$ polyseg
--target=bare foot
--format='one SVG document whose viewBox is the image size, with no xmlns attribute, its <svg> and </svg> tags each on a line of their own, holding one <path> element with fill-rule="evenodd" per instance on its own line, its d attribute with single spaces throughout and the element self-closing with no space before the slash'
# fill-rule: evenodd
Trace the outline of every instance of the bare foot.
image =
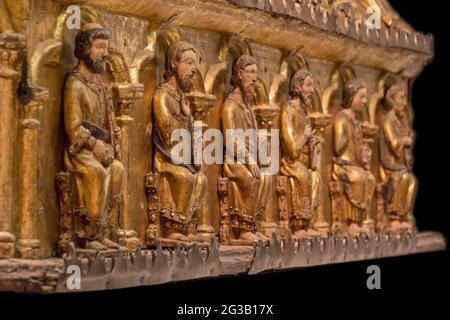
<svg viewBox="0 0 450 320">
<path fill-rule="evenodd" d="M 360 233 L 361 233 L 368 236 L 373 233 L 370 229 L 365 227 L 361 227 Z"/>
<path fill-rule="evenodd" d="M 126 247 L 121 246 L 118 244 L 109 239 L 105 238 L 100 242 L 103 244 L 103 245 L 110 249 L 125 250 L 123 251 L 128 250 Z"/>
<path fill-rule="evenodd" d="M 257 231 L 255 234 L 256 236 L 262 240 L 270 240 L 270 238 L 271 237 L 267 236 L 261 232 Z"/>
<path fill-rule="evenodd" d="M 137 237 L 137 232 L 133 230 L 122 230 L 123 236 L 127 238 L 130 238 Z"/>
<path fill-rule="evenodd" d="M 401 224 L 401 228 L 404 230 L 411 231 L 413 228 L 413 224 L 410 222 L 404 222 Z"/>
<path fill-rule="evenodd" d="M 361 233 L 363 233 L 363 228 L 362 228 L 355 223 L 351 223 L 347 230 L 348 233 L 353 236 L 357 236 Z"/>
<path fill-rule="evenodd" d="M 201 225 L 197 227 L 197 233 L 215 234 L 213 233 L 215 233 L 215 229 L 211 226 L 207 225 Z"/>
<path fill-rule="evenodd" d="M 292 237 L 294 240 L 298 240 L 306 238 L 307 239 L 311 238 L 311 237 L 307 231 L 303 229 L 300 229 L 295 232 Z"/>
<path fill-rule="evenodd" d="M 205 241 L 204 238 L 201 237 L 195 234 L 189 234 L 188 237 L 189 241 L 196 242 L 203 242 Z"/>
<path fill-rule="evenodd" d="M 180 233 L 175 232 L 175 233 L 170 234 L 168 237 L 168 239 L 172 240 L 179 241 L 189 242 L 189 238 L 186 236 Z"/>
<path fill-rule="evenodd" d="M 345 227 L 343 223 L 333 223 L 332 226 L 332 234 L 338 235 L 338 234 L 342 235 L 344 233 L 345 229 Z"/>
<path fill-rule="evenodd" d="M 250 242 L 256 242 L 261 239 L 258 236 L 251 232 L 244 232 L 240 234 L 239 239 L 242 240 Z"/>
<path fill-rule="evenodd" d="M 124 241 L 126 242 L 121 244 L 121 245 L 125 246 L 128 250 L 132 252 L 136 251 L 137 248 L 142 246 L 140 239 L 136 237 L 130 237 L 132 238 L 128 238 Z"/>
<path fill-rule="evenodd" d="M 89 243 L 88 241 L 87 249 L 97 250 L 98 251 L 107 250 L 108 248 L 104 245 L 98 241 L 90 241 Z"/>
<path fill-rule="evenodd" d="M 385 226 L 384 223 L 380 222 L 378 222 L 376 226 L 376 229 L 378 232 L 383 231 L 385 230 Z"/>
<path fill-rule="evenodd" d="M 142 246 L 140 240 L 137 236 L 137 235 L 136 231 L 132 230 L 119 230 L 117 234 L 118 236 L 118 243 L 122 246 L 127 247 L 129 251 L 134 252 L 137 248 Z"/>
<path fill-rule="evenodd" d="M 260 240 L 265 241 L 271 241 L 271 238 L 267 236 L 260 232 L 256 232 L 255 234 Z"/>
<path fill-rule="evenodd" d="M 307 232 L 310 236 L 311 237 L 320 237 L 321 235 L 321 233 L 313 229 L 308 229 Z"/>
<path fill-rule="evenodd" d="M 388 228 L 392 231 L 396 232 L 401 231 L 402 227 L 402 223 L 399 221 L 395 220 L 390 223 L 390 228 Z"/>
</svg>

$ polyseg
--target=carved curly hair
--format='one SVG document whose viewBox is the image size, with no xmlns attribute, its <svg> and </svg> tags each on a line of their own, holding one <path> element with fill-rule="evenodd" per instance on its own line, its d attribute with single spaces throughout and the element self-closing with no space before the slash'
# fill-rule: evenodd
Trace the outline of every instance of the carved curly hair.
<svg viewBox="0 0 450 320">
<path fill-rule="evenodd" d="M 290 96 L 295 96 L 299 94 L 295 88 L 295 85 L 298 83 L 303 86 L 303 83 L 308 76 L 312 78 L 312 73 L 305 69 L 300 69 L 293 73 L 290 80 L 289 91 Z"/>
<path fill-rule="evenodd" d="M 84 57 L 85 52 L 90 48 L 92 44 L 95 39 L 101 39 L 108 40 L 109 36 L 107 32 L 104 28 L 94 28 L 83 31 L 80 31 L 77 35 L 75 41 L 75 47 L 74 54 L 77 59 L 80 60 Z"/>
<path fill-rule="evenodd" d="M 230 83 L 234 87 L 238 85 L 239 85 L 240 81 L 239 76 L 239 72 L 240 70 L 244 70 L 247 66 L 257 64 L 257 62 L 255 58 L 251 56 L 247 55 L 242 55 L 240 56 L 234 60 L 232 70 L 232 75 Z"/>
<path fill-rule="evenodd" d="M 192 51 L 196 54 L 196 51 L 193 45 L 187 42 L 179 41 L 174 43 L 169 46 L 166 52 L 165 59 L 165 70 L 163 76 L 164 80 L 168 80 L 168 79 L 176 74 L 175 66 L 181 59 L 182 54 L 187 51 Z"/>
<path fill-rule="evenodd" d="M 394 101 L 395 97 L 398 92 L 404 91 L 404 90 L 401 85 L 395 84 L 388 89 L 385 97 L 384 104 L 386 110 L 390 110 L 392 109 L 394 105 Z"/>
<path fill-rule="evenodd" d="M 355 79 L 350 81 L 344 86 L 342 96 L 342 108 L 347 109 L 351 107 L 353 102 L 353 99 L 360 89 L 366 88 L 365 84 L 361 80 Z"/>
</svg>

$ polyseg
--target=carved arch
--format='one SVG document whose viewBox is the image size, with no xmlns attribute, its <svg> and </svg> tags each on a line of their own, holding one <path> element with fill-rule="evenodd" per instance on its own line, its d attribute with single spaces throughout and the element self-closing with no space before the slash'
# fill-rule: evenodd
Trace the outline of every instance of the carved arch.
<svg viewBox="0 0 450 320">
<path fill-rule="evenodd" d="M 369 120 L 370 124 L 375 125 L 377 124 L 377 116 L 380 112 L 380 108 L 383 108 L 386 94 L 390 87 L 395 84 L 400 84 L 400 80 L 398 76 L 390 73 L 384 73 L 380 78 L 377 86 L 377 90 L 372 96 L 369 103 Z"/>
<path fill-rule="evenodd" d="M 343 86 L 351 80 L 356 79 L 356 74 L 353 67 L 350 63 L 345 62 L 337 66 L 337 67 L 333 72 L 331 76 L 331 80 L 330 84 L 324 91 L 322 95 L 322 99 L 323 111 L 328 114 L 335 113 L 334 106 L 331 106 L 333 99 L 341 100 Z"/>
</svg>

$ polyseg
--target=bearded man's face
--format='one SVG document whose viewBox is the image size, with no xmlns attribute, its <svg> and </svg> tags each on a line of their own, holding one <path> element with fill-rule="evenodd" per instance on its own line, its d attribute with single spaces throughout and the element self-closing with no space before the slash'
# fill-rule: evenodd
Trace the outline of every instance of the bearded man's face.
<svg viewBox="0 0 450 320">
<path fill-rule="evenodd" d="M 182 91 L 187 93 L 193 90 L 193 81 L 197 67 L 197 58 L 195 52 L 191 50 L 189 50 L 182 53 L 180 60 L 177 64 L 176 71 L 176 76 L 178 84 Z"/>
<path fill-rule="evenodd" d="M 401 90 L 394 95 L 393 100 L 393 104 L 395 113 L 399 116 L 404 116 L 406 111 L 407 111 L 407 99 L 405 91 Z"/>
<path fill-rule="evenodd" d="M 106 72 L 106 58 L 108 55 L 108 49 L 109 41 L 105 39 L 94 39 L 90 48 L 90 49 L 85 51 L 83 55 L 83 60 L 88 68 L 92 73 L 99 74 Z"/>
<path fill-rule="evenodd" d="M 315 93 L 314 84 L 312 77 L 308 76 L 307 76 L 302 83 L 297 84 L 297 91 L 299 94 L 299 96 L 302 101 L 306 106 L 310 106 L 312 102 L 312 95 Z"/>
<path fill-rule="evenodd" d="M 245 101 L 249 104 L 254 104 L 256 97 L 256 93 L 255 88 L 257 77 L 257 67 L 256 63 L 251 65 L 247 65 L 244 69 L 239 71 L 239 76 L 241 88 L 243 92 L 244 97 L 243 97 Z"/>
</svg>

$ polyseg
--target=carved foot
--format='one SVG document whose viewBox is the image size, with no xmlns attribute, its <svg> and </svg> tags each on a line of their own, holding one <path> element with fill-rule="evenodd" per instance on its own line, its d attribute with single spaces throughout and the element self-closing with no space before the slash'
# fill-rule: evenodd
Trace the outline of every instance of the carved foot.
<svg viewBox="0 0 450 320">
<path fill-rule="evenodd" d="M 255 234 L 251 232 L 242 232 L 240 235 L 238 240 L 240 240 L 249 243 L 256 243 L 256 242 L 261 239 Z"/>
<path fill-rule="evenodd" d="M 167 239 L 177 241 L 189 242 L 189 238 L 186 236 L 180 233 L 174 232 L 175 233 L 171 233 L 167 238 Z"/>
<path fill-rule="evenodd" d="M 355 223 L 353 223 L 349 225 L 347 229 L 347 233 L 353 236 L 355 236 L 359 235 L 361 231 L 360 232 L 361 228 Z"/>
<path fill-rule="evenodd" d="M 306 238 L 306 239 L 310 239 L 314 237 L 320 237 L 321 235 L 321 233 L 312 229 L 300 229 L 302 230 L 298 230 L 293 234 L 292 238 L 295 240 L 298 240 Z"/>
<path fill-rule="evenodd" d="M 281 239 L 286 240 L 288 237 L 290 230 L 289 224 L 285 221 L 281 221 L 279 227 L 279 237 L 280 235 Z"/>
<path fill-rule="evenodd" d="M 0 232 L 0 259 L 7 258 L 13 258 L 15 255 L 15 239 L 14 235 L 8 232 Z"/>
<path fill-rule="evenodd" d="M 100 242 L 98 241 L 89 241 L 86 246 L 86 249 L 89 249 L 99 251 L 103 251 L 108 249 L 107 247 Z"/>
<path fill-rule="evenodd" d="M 230 245 L 235 246 L 252 246 L 256 245 L 260 241 L 261 241 L 265 244 L 271 243 L 270 242 L 270 238 L 266 236 L 259 232 L 255 233 L 254 233 L 247 231 L 248 232 L 244 232 L 240 233 L 240 235 L 238 239 L 234 239 L 230 240 Z"/>
<path fill-rule="evenodd" d="M 307 231 L 310 236 L 313 237 L 320 237 L 321 235 L 321 233 L 320 232 L 313 229 L 308 229 Z"/>
<path fill-rule="evenodd" d="M 402 223 L 402 228 L 403 230 L 412 231 L 414 228 L 414 223 L 409 221 L 405 222 Z"/>
<path fill-rule="evenodd" d="M 201 237 L 203 241 L 207 242 L 211 242 L 212 240 L 215 236 L 215 230 L 212 226 L 206 225 L 202 225 L 197 227 L 197 236 Z"/>
<path fill-rule="evenodd" d="M 278 240 L 279 239 L 282 237 L 280 233 L 280 230 L 277 224 L 275 223 L 263 223 L 265 222 L 261 223 L 260 232 L 257 232 L 257 234 L 260 233 L 263 235 L 263 238 L 267 238 L 270 241 L 272 238 L 272 236 L 274 233 Z M 287 236 L 287 231 L 286 233 L 286 238 Z"/>
<path fill-rule="evenodd" d="M 98 251 L 103 251 L 111 249 L 116 250 L 125 251 L 129 250 L 127 248 L 122 246 L 117 243 L 112 241 L 112 240 L 105 238 L 104 238 L 100 240 L 86 241 L 84 247 L 86 249 L 88 249 Z"/>
<path fill-rule="evenodd" d="M 127 251 L 128 250 L 127 248 L 122 246 L 117 243 L 112 241 L 112 240 L 105 238 L 104 237 L 101 241 L 101 243 L 109 249 L 115 249 L 123 251 Z"/>
<path fill-rule="evenodd" d="M 370 233 L 371 232 L 375 232 L 375 221 L 372 219 L 366 219 L 368 220 L 364 220 L 362 224 L 362 227 L 368 229 Z"/>
<path fill-rule="evenodd" d="M 382 222 L 377 222 L 376 227 L 377 232 L 381 232 L 385 230 L 386 228 L 385 224 Z"/>
<path fill-rule="evenodd" d="M 320 233 L 322 237 L 328 237 L 330 233 L 330 224 L 326 222 L 318 222 L 314 224 L 314 230 L 315 230 Z"/>
<path fill-rule="evenodd" d="M 259 239 L 260 240 L 269 242 L 271 241 L 271 237 L 268 236 L 260 232 L 256 232 L 255 234 Z"/>
<path fill-rule="evenodd" d="M 124 230 L 122 229 L 117 232 L 118 240 L 118 244 L 121 246 L 125 247 L 129 250 L 128 251 L 132 252 L 136 251 L 137 247 L 141 247 L 142 245 L 137 235 L 136 231 L 132 230 Z"/>
<path fill-rule="evenodd" d="M 39 240 L 37 239 L 22 239 L 18 241 L 17 246 L 18 255 L 20 258 L 27 259 L 37 259 L 41 258 L 41 244 Z"/>
<path fill-rule="evenodd" d="M 189 241 L 194 242 L 205 242 L 205 239 L 203 237 L 196 234 L 189 234 L 188 237 Z"/>
<path fill-rule="evenodd" d="M 411 231 L 413 228 L 413 223 L 406 221 L 407 222 L 403 222 L 396 220 L 393 221 L 392 220 L 388 229 L 390 231 L 396 232 L 400 232 L 404 230 Z"/>
<path fill-rule="evenodd" d="M 355 223 L 351 223 L 349 227 L 348 225 L 347 232 L 347 233 L 355 237 L 359 236 L 360 234 L 364 234 L 369 235 L 371 232 L 368 228 L 364 227 L 360 227 L 359 225 Z"/>
<path fill-rule="evenodd" d="M 400 221 L 396 220 L 392 221 L 391 221 L 389 228 L 389 231 L 398 232 L 402 230 L 402 223 Z"/>
<path fill-rule="evenodd" d="M 346 227 L 343 223 L 337 222 L 338 223 L 333 223 L 332 226 L 331 230 L 332 234 L 336 236 L 339 235 L 343 235 L 345 232 Z"/>
</svg>

